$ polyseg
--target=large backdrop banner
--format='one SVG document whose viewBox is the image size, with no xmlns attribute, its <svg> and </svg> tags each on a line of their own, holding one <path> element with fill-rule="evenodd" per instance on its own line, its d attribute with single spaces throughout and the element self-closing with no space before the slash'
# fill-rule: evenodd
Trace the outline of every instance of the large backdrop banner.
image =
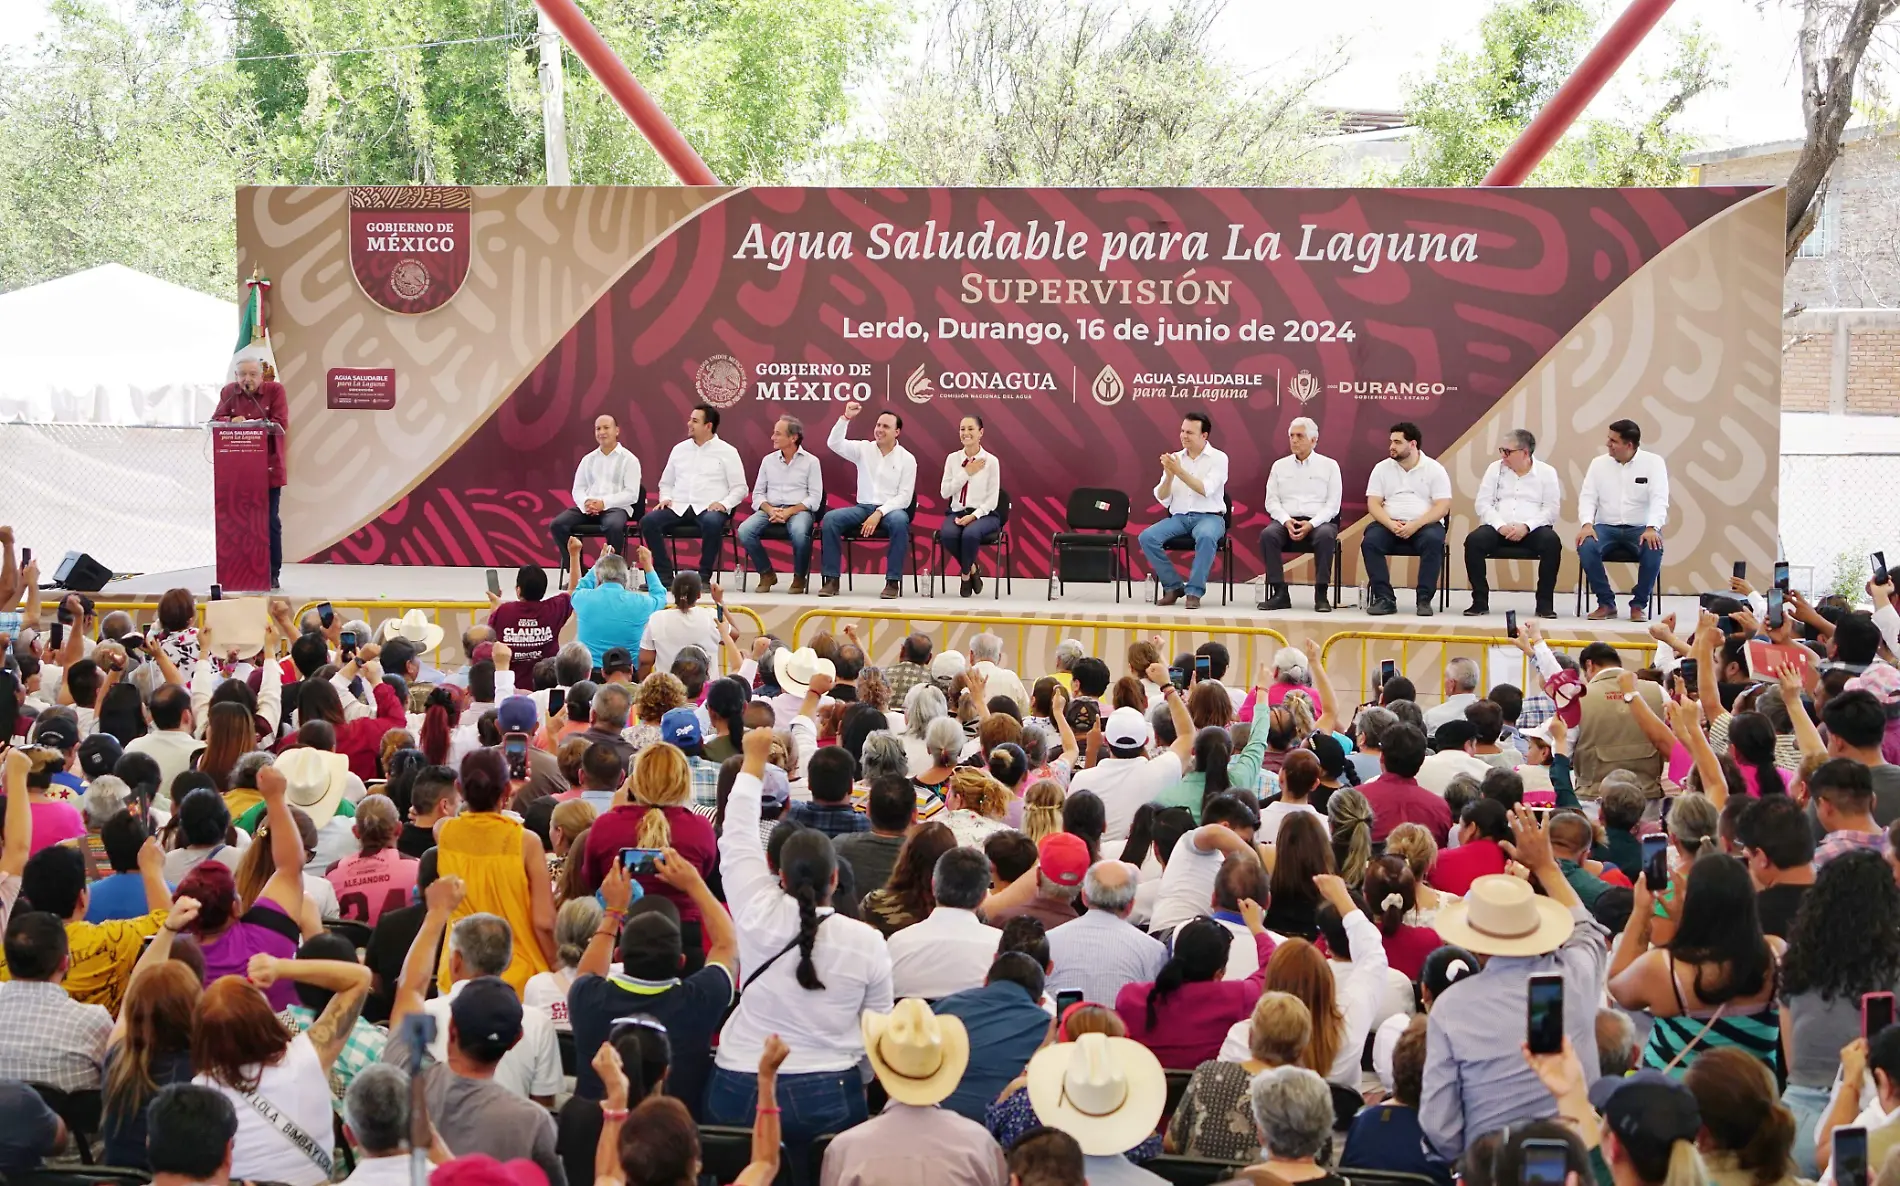
<svg viewBox="0 0 1900 1186">
<path fill-rule="evenodd" d="M 848 400 L 903 416 L 903 444 L 919 457 L 919 527 L 934 530 L 945 508 L 936 486 L 962 415 L 980 414 L 1011 499 L 1018 575 L 1040 575 L 1072 489 L 1107 484 L 1130 492 L 1136 529 L 1161 515 L 1150 493 L 1185 410 L 1206 410 L 1228 455 L 1240 569 L 1255 572 L 1265 479 L 1294 417 L 1311 416 L 1345 476 L 1345 524 L 1363 525 L 1365 481 L 1396 421 L 1413 421 L 1455 481 L 1454 544 L 1474 522 L 1470 503 L 1502 429 L 1528 427 L 1564 481 L 1563 531 L 1574 532 L 1577 487 L 1611 420 L 1631 417 L 1671 466 L 1666 591 L 1716 588 L 1736 558 L 1763 572 L 1775 556 L 1783 206 L 1780 189 L 1014 189 L 266 187 L 238 191 L 239 271 L 273 278 L 272 341 L 290 400 L 290 483 L 283 502 L 287 552 L 327 562 L 499 566 L 557 561 L 545 526 L 563 507 L 598 413 L 616 415 L 652 490 L 694 403 L 712 403 L 754 477 L 776 416 L 800 416 L 833 505 L 855 500 L 855 471 L 823 445 Z"/>
</svg>

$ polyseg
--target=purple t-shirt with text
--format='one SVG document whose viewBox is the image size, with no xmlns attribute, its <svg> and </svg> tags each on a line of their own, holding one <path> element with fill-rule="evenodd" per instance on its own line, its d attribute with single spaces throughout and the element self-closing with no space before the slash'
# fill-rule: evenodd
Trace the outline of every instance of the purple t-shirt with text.
<svg viewBox="0 0 1900 1186">
<path fill-rule="evenodd" d="M 517 687 L 525 690 L 532 687 L 533 667 L 542 660 L 553 657 L 559 648 L 559 635 L 573 612 L 568 594 L 559 593 L 540 601 L 511 601 L 502 603 L 493 610 L 490 621 L 498 640 L 510 648 Z"/>
</svg>

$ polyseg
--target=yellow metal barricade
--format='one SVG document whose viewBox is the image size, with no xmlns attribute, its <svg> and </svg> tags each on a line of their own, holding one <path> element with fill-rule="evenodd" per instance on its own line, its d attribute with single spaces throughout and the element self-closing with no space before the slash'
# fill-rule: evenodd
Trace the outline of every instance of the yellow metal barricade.
<svg viewBox="0 0 1900 1186">
<path fill-rule="evenodd" d="M 867 628 L 860 642 L 871 661 L 881 661 L 876 646 L 876 623 L 935 624 L 939 629 L 931 631 L 937 651 L 949 646 L 956 628 L 969 628 L 972 633 L 1015 627 L 1015 661 L 1027 670 L 1051 670 L 1052 655 L 1045 655 L 1040 668 L 1024 659 L 1031 631 L 1039 628 L 1064 637 L 1092 631 L 1090 654 L 1108 659 L 1111 672 L 1121 667 L 1103 647 L 1104 634 L 1124 633 L 1140 640 L 1159 634 L 1169 641 L 1162 658 L 1166 663 L 1183 648 L 1176 641 L 1185 635 L 1197 642 L 1205 639 L 1238 638 L 1242 645 L 1229 670 L 1228 680 L 1248 681 L 1257 663 L 1260 640 L 1269 640 L 1275 649 L 1288 645 L 1286 637 L 1269 627 L 1029 616 L 949 611 L 868 610 L 842 607 L 809 609 L 797 618 L 792 629 L 792 647 L 804 645 L 808 623 L 826 619 L 838 630 L 846 622 L 864 622 Z M 897 643 L 886 643 L 894 656 Z M 1046 650 L 1053 653 L 1052 640 Z"/>
<path fill-rule="evenodd" d="M 1483 671 L 1489 668 L 1487 657 L 1496 647 L 1516 650 L 1515 643 L 1504 635 L 1451 634 L 1393 631 L 1344 631 L 1331 635 L 1322 646 L 1321 659 L 1336 688 L 1345 689 L 1345 674 L 1335 656 L 1335 648 L 1343 644 L 1358 643 L 1356 698 L 1362 702 L 1372 697 L 1374 664 L 1389 658 L 1397 663 L 1397 673 L 1413 681 L 1420 704 L 1428 706 L 1442 700 L 1445 662 L 1456 657 L 1474 657 Z M 1544 640 L 1555 652 L 1576 651 L 1594 642 L 1607 642 L 1621 654 L 1640 653 L 1647 659 L 1653 656 L 1659 644 L 1650 639 L 1566 639 L 1548 638 Z M 1518 672 L 1516 686 L 1527 693 L 1538 689 L 1539 681 L 1529 657 L 1517 652 Z M 1488 688 L 1481 683 L 1478 693 L 1481 697 Z"/>
</svg>

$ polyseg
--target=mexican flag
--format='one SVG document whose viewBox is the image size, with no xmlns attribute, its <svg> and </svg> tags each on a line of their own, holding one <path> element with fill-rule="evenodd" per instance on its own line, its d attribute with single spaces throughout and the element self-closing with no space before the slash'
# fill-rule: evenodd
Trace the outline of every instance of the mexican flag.
<svg viewBox="0 0 1900 1186">
<path fill-rule="evenodd" d="M 235 381 L 237 364 L 246 359 L 258 359 L 262 361 L 264 379 L 268 381 L 277 379 L 275 360 L 267 328 L 265 298 L 271 282 L 255 273 L 246 283 L 247 294 L 240 306 L 240 329 L 236 347 L 227 371 L 227 382 Z"/>
</svg>

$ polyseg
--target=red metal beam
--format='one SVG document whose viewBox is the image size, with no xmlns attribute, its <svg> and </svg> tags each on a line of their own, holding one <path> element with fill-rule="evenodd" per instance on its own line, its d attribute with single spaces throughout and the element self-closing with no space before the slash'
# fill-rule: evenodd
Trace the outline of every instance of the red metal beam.
<svg viewBox="0 0 1900 1186">
<path fill-rule="evenodd" d="M 713 186 L 721 183 L 572 0 L 536 0 L 571 48 L 628 116 L 683 184 Z"/>
<path fill-rule="evenodd" d="M 1671 7 L 1673 0 L 1634 0 L 1603 36 L 1570 77 L 1509 148 L 1482 181 L 1483 186 L 1512 186 L 1520 184 L 1536 167 L 1604 85 Z"/>
</svg>

